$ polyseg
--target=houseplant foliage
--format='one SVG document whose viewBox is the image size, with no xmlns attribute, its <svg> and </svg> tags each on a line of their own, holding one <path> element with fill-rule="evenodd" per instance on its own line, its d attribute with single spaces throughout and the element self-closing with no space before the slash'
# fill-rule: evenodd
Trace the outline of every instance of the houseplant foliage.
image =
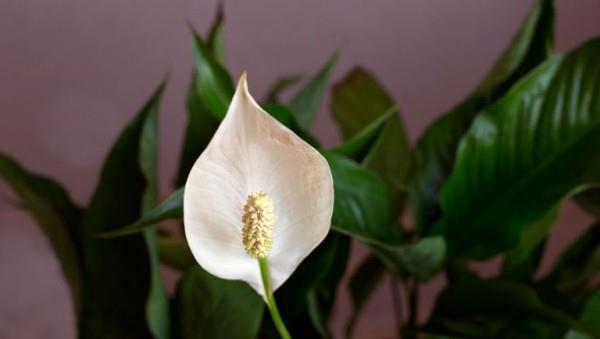
<svg viewBox="0 0 600 339">
<path fill-rule="evenodd" d="M 561 253 L 548 274 L 536 274 L 561 203 L 571 197 L 594 218 L 600 218 L 600 157 L 600 40 L 593 39 L 566 53 L 554 54 L 554 3 L 549 0 L 537 0 L 516 36 L 478 87 L 453 109 L 440 115 L 412 145 L 407 140 L 399 106 L 371 73 L 358 66 L 331 87 L 331 112 L 344 138 L 341 144 L 331 149 L 322 148 L 309 129 L 328 89 L 338 55 L 336 51 L 314 75 L 277 78 L 260 107 L 321 153 L 331 170 L 335 195 L 331 231 L 275 292 L 281 315 L 293 338 L 332 337 L 329 322 L 338 291 L 346 289 L 351 293 L 353 312 L 344 334 L 350 337 L 361 310 L 386 273 L 393 275 L 407 297 L 401 299 L 409 313 L 397 316 L 402 337 L 505 338 L 600 338 L 600 297 L 597 278 L 600 270 L 600 222 L 593 224 Z M 158 117 L 164 84 L 159 85 L 146 104 L 133 117 L 110 150 L 92 200 L 83 206 L 74 203 L 59 183 L 25 169 L 7 155 L 0 155 L 0 175 L 14 190 L 45 233 L 59 261 L 71 293 L 79 334 L 83 338 L 277 338 L 277 333 L 261 297 L 246 282 L 216 278 L 196 264 L 182 235 L 157 228 L 161 220 L 182 220 L 184 184 L 193 164 L 209 143 L 224 117 L 234 93 L 234 83 L 226 67 L 223 37 L 223 14 L 220 10 L 206 38 L 193 31 L 194 67 L 187 97 L 188 120 L 173 194 L 163 202 L 158 201 Z M 418 322 L 419 286 L 440 274 L 448 281 L 426 322 Z M 502 257 L 502 271 L 495 277 L 483 278 L 470 268 L 471 261 Z M 175 294 L 167 296 L 158 270 L 161 263 L 182 272 Z M 346 270 L 352 243 L 367 246 L 371 252 L 355 271 Z M 400 225 L 400 217 L 407 210 L 411 212 L 415 225 Z M 291 101 L 281 100 L 283 91 L 292 92 Z M 349 275 L 348 283 L 342 282 L 343 274 Z"/>
</svg>

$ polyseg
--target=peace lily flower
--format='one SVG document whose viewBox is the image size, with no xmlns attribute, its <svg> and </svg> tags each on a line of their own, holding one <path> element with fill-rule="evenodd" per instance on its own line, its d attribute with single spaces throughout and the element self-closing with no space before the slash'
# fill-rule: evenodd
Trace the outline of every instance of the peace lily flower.
<svg viewBox="0 0 600 339">
<path fill-rule="evenodd" d="M 326 160 L 313 148 L 259 107 L 248 91 L 245 72 L 241 77 L 225 118 L 221 123 L 212 140 L 193 166 L 186 183 L 184 197 L 184 220 L 186 237 L 195 259 L 205 270 L 220 278 L 245 281 L 264 298 L 283 337 L 290 337 L 280 319 L 272 293 L 286 281 L 302 261 L 325 237 L 330 229 L 334 197 L 332 176 Z"/>
</svg>

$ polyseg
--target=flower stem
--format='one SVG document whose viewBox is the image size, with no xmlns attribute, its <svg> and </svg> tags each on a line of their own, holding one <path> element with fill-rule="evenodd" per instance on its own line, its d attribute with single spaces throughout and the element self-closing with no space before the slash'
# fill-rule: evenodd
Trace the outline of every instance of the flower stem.
<svg viewBox="0 0 600 339">
<path fill-rule="evenodd" d="M 268 308 L 270 312 L 273 322 L 276 328 L 280 335 L 284 339 L 292 339 L 281 317 L 275 301 L 275 299 L 272 290 L 268 262 L 266 258 L 258 258 L 264 290 Z"/>
</svg>

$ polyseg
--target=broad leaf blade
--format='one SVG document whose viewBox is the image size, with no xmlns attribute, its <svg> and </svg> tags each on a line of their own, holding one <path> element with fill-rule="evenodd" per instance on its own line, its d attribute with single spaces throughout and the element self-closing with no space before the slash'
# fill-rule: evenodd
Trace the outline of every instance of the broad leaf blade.
<svg viewBox="0 0 600 339">
<path fill-rule="evenodd" d="M 539 219 L 569 194 L 600 180 L 594 169 L 598 164 L 596 145 L 600 142 L 600 100 L 596 100 L 600 91 L 600 40 L 594 40 L 581 47 L 564 58 L 556 57 L 543 64 L 521 81 L 504 97 L 479 115 L 461 142 L 455 167 L 442 192 L 443 217 L 436 225 L 436 230 L 445 233 L 451 255 L 475 258 L 486 258 L 516 245 L 524 228 Z"/>
<path fill-rule="evenodd" d="M 332 55 L 332 56 L 319 72 L 305 84 L 303 88 L 293 97 L 289 105 L 300 127 L 306 130 L 309 130 L 313 122 L 320 105 L 324 97 L 328 82 L 338 58 L 338 51 Z"/>
<path fill-rule="evenodd" d="M 374 173 L 366 169 L 349 159 L 331 152 L 325 152 L 324 154 L 331 168 L 334 181 L 335 200 L 334 204 L 333 223 L 335 230 L 352 236 L 367 243 L 376 244 L 395 245 L 401 243 L 402 236 L 398 228 L 395 228 L 394 216 L 390 194 L 384 182 Z"/>
<path fill-rule="evenodd" d="M 440 196 L 441 188 L 452 170 L 459 141 L 470 125 L 472 121 L 480 110 L 503 95 L 517 80 L 551 55 L 554 36 L 554 7 L 553 0 L 538 0 L 510 45 L 474 93 L 450 111 L 432 123 L 418 140 L 415 153 L 410 197 L 417 226 L 423 233 L 427 233 L 431 227 L 441 215 Z"/>
<path fill-rule="evenodd" d="M 423 282 L 427 281 L 437 273 L 442 267 L 446 259 L 447 245 L 441 236 L 423 238 L 414 243 L 400 246 L 395 248 L 374 246 L 374 253 L 385 263 L 389 270 L 400 278 L 404 279 L 410 277 L 414 277 Z"/>
<path fill-rule="evenodd" d="M 50 179 L 33 174 L 24 169 L 14 160 L 7 156 L 0 154 L 0 178 L 4 179 L 19 196 L 42 230 L 46 235 L 52 248 L 58 259 L 69 286 L 76 312 L 78 313 L 81 303 L 82 277 L 82 269 L 79 254 L 79 246 L 78 235 L 80 223 L 81 211 L 70 199 L 67 193 L 61 186 Z"/>
<path fill-rule="evenodd" d="M 84 260 L 84 276 L 85 284 L 82 314 L 79 323 L 79 332 L 82 337 L 91 338 L 114 338 L 149 337 L 151 334 L 146 313 L 150 295 L 150 283 L 152 279 L 152 263 L 145 236 L 141 234 L 110 240 L 97 238 L 96 234 L 106 231 L 116 226 L 128 224 L 139 218 L 142 210 L 143 197 L 148 186 L 140 165 L 140 144 L 149 140 L 142 140 L 142 135 L 148 131 L 147 119 L 156 113 L 162 88 L 160 88 L 123 131 L 110 152 L 104 164 L 99 183 L 83 219 L 82 251 Z"/>
<path fill-rule="evenodd" d="M 257 337 L 263 313 L 264 303 L 260 296 L 244 282 L 220 279 L 211 275 L 200 267 L 196 267 L 186 272 L 179 284 L 176 299 L 179 337 L 183 339 L 204 338 L 229 338 L 252 339 Z"/>
<path fill-rule="evenodd" d="M 375 77 L 365 70 L 359 67 L 354 69 L 342 80 L 334 86 L 332 97 L 331 109 L 345 140 L 350 141 L 360 136 L 373 124 L 387 114 L 396 106 L 393 100 Z M 403 123 L 400 117 L 394 114 L 387 122 L 366 155 L 363 164 L 381 175 L 389 186 L 394 198 L 395 206 L 400 211 L 407 185 L 406 181 L 410 169 L 411 157 L 409 145 Z"/>
</svg>

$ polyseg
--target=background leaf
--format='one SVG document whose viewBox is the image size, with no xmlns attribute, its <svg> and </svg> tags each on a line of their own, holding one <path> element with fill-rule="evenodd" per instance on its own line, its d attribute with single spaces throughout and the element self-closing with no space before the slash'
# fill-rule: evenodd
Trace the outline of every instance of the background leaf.
<svg viewBox="0 0 600 339">
<path fill-rule="evenodd" d="M 460 139 L 467 130 L 478 112 L 504 94 L 517 80 L 551 55 L 554 37 L 554 0 L 538 0 L 525 20 L 521 28 L 499 60 L 475 91 L 470 96 L 430 125 L 417 142 L 415 153 L 410 197 L 417 226 L 423 233 L 427 233 L 441 215 L 440 194 L 441 188 L 452 170 L 455 160 L 455 156 Z"/>
<path fill-rule="evenodd" d="M 396 107 L 395 103 L 375 77 L 365 70 L 359 67 L 353 69 L 345 78 L 335 85 L 333 89 L 331 109 L 341 131 L 344 139 L 348 142 L 366 133 L 372 125 Z M 364 166 L 380 174 L 389 186 L 394 200 L 394 207 L 399 211 L 395 214 L 400 214 L 405 192 L 407 188 L 406 182 L 410 167 L 411 159 L 410 149 L 403 123 L 398 115 L 394 114 L 385 124 L 383 129 L 362 161 Z"/>
<path fill-rule="evenodd" d="M 234 91 L 234 85 L 229 74 L 222 65 L 218 63 L 200 36 L 195 32 L 193 32 L 194 38 L 195 54 L 196 90 L 204 106 L 218 119 L 223 119 L 225 115 Z"/>
<path fill-rule="evenodd" d="M 446 258 L 446 243 L 442 237 L 429 237 L 423 238 L 414 243 L 400 246 L 395 248 L 374 246 L 375 252 L 379 257 L 387 266 L 389 270 L 400 278 L 405 279 L 411 276 L 416 278 L 420 281 L 427 281 L 442 268 Z"/>
<path fill-rule="evenodd" d="M 292 99 L 289 105 L 295 117 L 298 124 L 302 129 L 309 130 L 313 122 L 320 105 L 322 101 L 333 69 L 338 59 L 338 52 L 335 52 L 330 58 L 323 68 L 308 81 Z"/>
<path fill-rule="evenodd" d="M 81 214 L 80 208 L 73 203 L 64 189 L 57 183 L 47 178 L 30 173 L 23 168 L 14 160 L 0 153 L 0 178 L 4 179 L 19 196 L 46 236 L 55 254 L 59 261 L 64 275 L 69 286 L 76 313 L 80 312 L 82 283 L 82 269 L 79 254 L 79 245 L 78 238 Z"/>
<path fill-rule="evenodd" d="M 527 225 L 538 220 L 566 196 L 586 185 L 600 180 L 594 168 L 598 166 L 596 145 L 600 142 L 600 100 L 596 100 L 600 91 L 600 64 L 596 62 L 600 56 L 600 40 L 594 40 L 577 49 L 565 58 L 554 58 L 542 65 L 516 85 L 506 96 L 480 114 L 461 142 L 454 171 L 445 185 L 442 194 L 443 217 L 435 227 L 446 236 L 451 254 L 474 258 L 485 258 L 515 246 Z"/>
<path fill-rule="evenodd" d="M 143 196 L 148 186 L 140 165 L 140 145 L 150 141 L 141 137 L 148 129 L 147 120 L 155 118 L 162 86 L 122 132 L 105 161 L 99 182 L 89 207 L 84 213 L 83 220 L 82 252 L 84 271 L 83 309 L 79 324 L 79 335 L 86 338 L 141 338 L 150 337 L 149 322 L 155 320 L 146 318 L 147 305 L 157 305 L 150 299 L 150 284 L 152 280 L 152 261 L 144 234 L 138 234 L 110 240 L 97 238 L 95 235 L 121 225 L 125 225 L 134 221 L 141 215 Z"/>
<path fill-rule="evenodd" d="M 230 338 L 249 339 L 257 337 L 263 313 L 264 303 L 260 296 L 244 282 L 232 280 L 225 280 L 215 277 L 203 270 L 199 265 L 185 273 L 178 286 L 176 300 L 179 338 L 185 339 L 200 338 Z"/>
</svg>

